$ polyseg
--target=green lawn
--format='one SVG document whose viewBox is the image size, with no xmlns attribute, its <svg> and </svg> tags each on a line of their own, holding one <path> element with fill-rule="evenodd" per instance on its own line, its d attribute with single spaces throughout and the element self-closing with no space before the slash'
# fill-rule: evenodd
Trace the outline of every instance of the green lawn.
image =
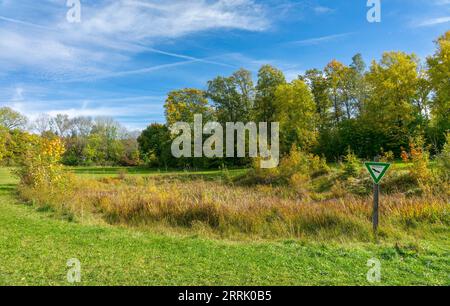
<svg viewBox="0 0 450 306">
<path fill-rule="evenodd" d="M 299 285 L 370 285 L 366 279 L 368 259 L 377 258 L 382 262 L 382 285 L 450 285 L 449 274 L 450 261 L 448 229 L 434 232 L 427 241 L 417 241 L 414 247 L 396 247 L 394 243 L 373 244 L 347 243 L 341 245 L 288 240 L 272 242 L 236 242 L 212 240 L 195 236 L 188 237 L 104 226 L 96 226 L 73 223 L 52 218 L 49 212 L 41 212 L 18 201 L 15 195 L 15 182 L 6 169 L 0 169 L 0 285 L 66 285 L 67 259 L 78 258 L 82 265 L 82 285 Z"/>
</svg>

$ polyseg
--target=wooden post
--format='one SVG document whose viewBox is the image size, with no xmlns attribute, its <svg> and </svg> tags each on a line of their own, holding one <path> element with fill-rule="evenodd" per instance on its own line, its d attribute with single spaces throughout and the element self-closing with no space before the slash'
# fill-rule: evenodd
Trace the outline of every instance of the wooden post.
<svg viewBox="0 0 450 306">
<path fill-rule="evenodd" d="M 374 191 L 374 195 L 373 200 L 374 201 L 373 206 L 373 215 L 372 219 L 373 223 L 373 230 L 376 238 L 378 233 L 379 219 L 379 200 L 380 188 L 379 184 L 374 183 L 374 188 L 373 186 Z M 374 158 L 374 161 L 377 162 L 379 161 L 379 157 L 378 156 Z"/>
<path fill-rule="evenodd" d="M 379 218 L 379 194 L 380 188 L 379 184 L 374 184 L 374 196 L 373 215 L 373 230 L 375 234 L 376 236 L 378 232 Z"/>
</svg>

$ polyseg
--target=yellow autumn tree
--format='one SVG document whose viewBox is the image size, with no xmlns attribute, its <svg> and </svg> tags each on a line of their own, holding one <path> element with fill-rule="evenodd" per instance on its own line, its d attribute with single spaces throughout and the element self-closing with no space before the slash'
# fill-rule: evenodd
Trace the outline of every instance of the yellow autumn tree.
<svg viewBox="0 0 450 306">
<path fill-rule="evenodd" d="M 445 143 L 445 136 L 448 131 L 450 131 L 450 31 L 448 31 L 436 41 L 437 49 L 434 55 L 427 58 L 428 72 L 433 93 L 433 97 L 431 105 L 432 117 L 432 124 L 435 130 L 439 145 Z"/>
<path fill-rule="evenodd" d="M 62 156 L 65 151 L 64 145 L 61 139 L 57 137 L 51 138 L 46 138 L 33 135 L 29 135 L 29 144 L 20 159 L 19 166 L 16 173 L 19 177 L 22 184 L 36 187 L 47 184 L 49 185 L 57 182 L 62 179 L 62 166 L 60 163 Z"/>
</svg>

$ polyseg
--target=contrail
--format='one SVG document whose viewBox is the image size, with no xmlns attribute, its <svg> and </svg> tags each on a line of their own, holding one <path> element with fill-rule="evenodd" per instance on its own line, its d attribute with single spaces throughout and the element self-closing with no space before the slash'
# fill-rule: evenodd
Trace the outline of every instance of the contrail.
<svg viewBox="0 0 450 306">
<path fill-rule="evenodd" d="M 119 77 L 137 74 L 142 74 L 151 72 L 167 68 L 171 68 L 179 66 L 185 65 L 196 62 L 200 62 L 200 60 L 187 60 L 189 61 L 180 62 L 169 64 L 158 65 L 150 67 L 140 69 L 124 71 L 114 72 L 102 74 L 98 75 L 72 79 L 60 81 L 63 83 L 79 82 L 111 78 Z"/>
<path fill-rule="evenodd" d="M 354 32 L 350 32 L 348 33 L 344 33 L 331 35 L 313 38 L 302 40 L 289 42 L 289 44 L 294 44 L 306 46 L 310 45 L 314 45 L 319 44 L 323 42 L 327 42 L 335 39 L 348 36 L 354 34 Z"/>
<path fill-rule="evenodd" d="M 155 53 L 169 56 L 184 59 L 196 61 L 222 66 L 234 68 L 235 66 L 229 64 L 213 61 L 208 60 L 206 59 L 196 58 L 191 56 L 180 54 L 168 52 L 156 49 L 143 46 L 140 47 L 142 47 L 147 51 Z"/>
<path fill-rule="evenodd" d="M 141 50 L 169 56 L 177 58 L 201 62 L 215 65 L 228 67 L 235 68 L 236 66 L 220 62 L 208 60 L 209 59 L 203 59 L 181 54 L 174 53 L 161 50 L 149 47 L 144 46 L 140 44 L 128 43 L 130 42 L 123 42 L 129 46 L 133 46 L 141 48 Z M 57 31 L 57 29 L 45 26 L 24 21 L 16 19 L 0 16 L 0 20 L 13 23 L 35 28 L 44 30 Z M 108 47 L 115 49 L 120 49 L 109 44 Z M 92 41 L 92 43 L 96 43 L 96 41 Z M 99 43 L 104 46 L 106 45 Z"/>
<path fill-rule="evenodd" d="M 10 18 L 2 16 L 0 16 L 0 20 L 1 20 L 17 24 L 23 25 L 40 29 L 51 30 L 55 30 L 55 29 L 45 26 L 28 22 L 20 20 Z"/>
</svg>

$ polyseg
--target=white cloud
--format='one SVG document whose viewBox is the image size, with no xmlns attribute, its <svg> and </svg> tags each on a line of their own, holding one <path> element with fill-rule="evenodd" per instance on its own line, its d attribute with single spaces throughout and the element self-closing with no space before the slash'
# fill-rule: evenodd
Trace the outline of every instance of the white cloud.
<svg viewBox="0 0 450 306">
<path fill-rule="evenodd" d="M 139 96 L 98 99 L 68 100 L 36 100 L 30 99 L 24 94 L 25 90 L 19 87 L 15 91 L 13 99 L 8 103 L 3 103 L 7 106 L 27 116 L 30 120 L 34 120 L 43 114 L 54 116 L 58 114 L 65 114 L 72 118 L 79 116 L 85 116 L 96 117 L 100 116 L 119 117 L 129 117 L 131 118 L 140 117 L 144 114 L 147 116 L 151 116 L 156 118 L 163 113 L 163 102 L 166 97 L 154 96 Z M 128 107 L 129 103 L 133 103 L 133 107 Z"/>
<path fill-rule="evenodd" d="M 214 2 L 203 0 L 180 0 L 151 2 L 147 1 L 122 0 L 113 2 L 101 8 L 88 8 L 81 24 L 83 32 L 93 35 L 120 36 L 132 41 L 162 37 L 174 38 L 193 33 L 214 29 L 224 28 L 254 31 L 260 31 L 266 29 L 269 25 L 263 7 L 257 4 L 252 0 L 219 0 Z"/>
<path fill-rule="evenodd" d="M 12 18 L 4 17 L 5 16 L 0 16 L 0 20 L 17 24 L 40 29 L 49 30 L 55 30 L 51 28 L 46 26 L 41 25 L 28 22 Z"/>
<path fill-rule="evenodd" d="M 14 95 L 13 93 L 12 101 L 23 101 L 24 97 L 23 96 L 24 89 L 21 87 L 16 87 L 15 90 Z"/>
<path fill-rule="evenodd" d="M 155 110 L 154 108 L 145 107 L 133 106 L 133 108 L 125 107 L 103 107 L 81 108 L 71 108 L 51 110 L 46 112 L 45 113 L 53 117 L 59 114 L 63 114 L 67 115 L 71 118 L 80 116 L 93 117 L 101 117 L 105 116 L 107 117 L 130 116 L 138 116 L 144 114 L 148 115 L 155 114 L 160 114 L 162 111 L 162 109 Z M 35 115 L 31 116 L 35 118 Z"/>
<path fill-rule="evenodd" d="M 435 4 L 438 5 L 448 5 L 450 4 L 450 0 L 435 0 Z"/>
<path fill-rule="evenodd" d="M 447 16 L 445 17 L 432 18 L 425 20 L 415 24 L 412 24 L 417 27 L 424 27 L 437 25 L 446 23 L 450 22 L 450 16 Z"/>
<path fill-rule="evenodd" d="M 298 79 L 299 76 L 304 74 L 305 72 L 304 70 L 292 69 L 285 69 L 287 70 L 283 70 L 283 72 L 285 76 L 287 81 L 290 82 L 294 80 Z"/>
<path fill-rule="evenodd" d="M 313 8 L 314 12 L 318 14 L 327 14 L 333 12 L 334 10 L 328 7 L 322 6 L 317 6 Z"/>
<path fill-rule="evenodd" d="M 25 65 L 33 65 L 43 61 L 70 61 L 74 59 L 74 49 L 67 46 L 55 40 L 42 38 L 34 38 L 29 36 L 25 36 L 15 32 L 0 30 L 0 59 L 10 63 L 14 62 Z"/>
<path fill-rule="evenodd" d="M 149 72 L 162 69 L 156 66 L 142 69 L 126 69 L 134 55 L 143 52 L 152 52 L 174 58 L 184 59 L 188 62 L 198 62 L 217 65 L 230 66 L 225 63 L 165 51 L 152 47 L 160 39 L 172 39 L 199 32 L 217 29 L 228 29 L 252 31 L 262 31 L 270 25 L 265 15 L 265 9 L 253 0 L 199 0 L 147 1 L 123 0 L 117 1 L 105 0 L 92 4 L 82 3 L 82 23 L 73 25 L 65 20 L 65 1 L 47 0 L 39 10 L 39 14 L 35 12 L 21 13 L 17 19 L 15 13 L 25 3 L 7 2 L 9 10 L 3 10 L 0 19 L 0 61 L 3 71 L 27 71 L 39 78 L 53 80 L 102 78 Z M 181 63 L 170 63 L 166 67 L 177 66 Z M 41 18 L 36 17 L 49 12 Z"/>
<path fill-rule="evenodd" d="M 85 47 L 76 47 L 66 43 L 54 36 L 46 33 L 38 33 L 31 31 L 16 31 L 0 29 L 0 64 L 5 71 L 19 71 L 23 72 L 28 69 L 28 72 L 40 78 L 45 79 L 57 80 L 72 75 L 71 76 L 102 73 L 104 69 L 98 68 L 98 63 L 123 59 L 123 57 L 117 54 L 111 54 Z"/>
</svg>

